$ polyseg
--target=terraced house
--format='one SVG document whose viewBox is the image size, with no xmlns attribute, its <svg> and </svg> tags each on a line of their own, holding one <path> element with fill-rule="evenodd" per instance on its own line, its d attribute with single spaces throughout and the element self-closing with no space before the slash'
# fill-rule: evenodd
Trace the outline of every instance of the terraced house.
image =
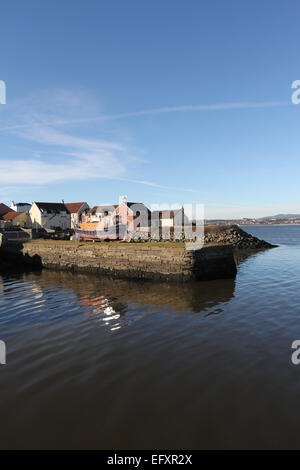
<svg viewBox="0 0 300 470">
<path fill-rule="evenodd" d="M 41 228 L 48 229 L 59 229 L 66 230 L 71 228 L 71 215 L 68 209 L 64 203 L 35 202 L 33 202 L 29 213 L 31 220 L 33 229 L 37 229 Z"/>
</svg>

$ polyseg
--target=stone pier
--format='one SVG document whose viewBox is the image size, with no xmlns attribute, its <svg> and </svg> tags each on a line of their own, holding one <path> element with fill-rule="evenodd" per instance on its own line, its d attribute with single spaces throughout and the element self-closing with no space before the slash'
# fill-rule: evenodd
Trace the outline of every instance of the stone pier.
<svg viewBox="0 0 300 470">
<path fill-rule="evenodd" d="M 109 275 L 123 278 L 172 280 L 181 281 L 217 279 L 234 277 L 236 273 L 236 265 L 234 260 L 233 247 L 228 245 L 218 246 L 214 245 L 206 246 L 201 250 L 193 251 L 186 251 L 184 243 L 160 242 L 135 243 L 107 242 L 100 243 L 67 241 L 39 240 L 33 240 L 24 244 L 22 250 L 23 254 L 32 258 L 39 259 L 42 267 L 51 269 L 64 270 L 76 272 L 89 272 Z"/>
</svg>

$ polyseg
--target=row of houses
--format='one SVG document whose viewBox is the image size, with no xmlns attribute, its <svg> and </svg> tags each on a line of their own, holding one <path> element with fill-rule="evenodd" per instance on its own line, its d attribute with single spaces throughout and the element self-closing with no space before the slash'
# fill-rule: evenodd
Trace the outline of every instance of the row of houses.
<svg viewBox="0 0 300 470">
<path fill-rule="evenodd" d="M 60 229 L 63 230 L 75 229 L 81 223 L 89 223 L 108 221 L 108 224 L 126 223 L 133 230 L 140 228 L 147 228 L 152 224 L 153 227 L 174 227 L 189 223 L 188 219 L 182 207 L 171 211 L 151 211 L 142 203 L 128 202 L 126 197 L 122 197 L 119 204 L 104 205 L 100 205 L 90 208 L 87 202 L 76 202 L 66 203 L 62 201 L 59 203 L 47 202 L 17 203 L 13 201 L 9 207 L 4 204 L 0 204 L 0 229 L 12 227 L 52 230 Z"/>
<path fill-rule="evenodd" d="M 0 202 L 0 228 L 6 228 L 15 227 L 52 230 L 59 229 L 63 230 L 74 229 L 81 221 L 81 215 L 90 210 L 89 206 L 86 202 L 72 203 L 65 203 L 63 201 L 60 203 L 46 202 L 18 203 L 12 202 L 10 207 Z"/>
</svg>

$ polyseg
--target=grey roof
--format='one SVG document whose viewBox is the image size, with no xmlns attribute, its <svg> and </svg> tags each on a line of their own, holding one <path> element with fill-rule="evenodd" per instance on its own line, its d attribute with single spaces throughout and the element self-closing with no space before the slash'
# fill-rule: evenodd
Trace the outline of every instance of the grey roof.
<svg viewBox="0 0 300 470">
<path fill-rule="evenodd" d="M 105 205 L 98 205 L 91 208 L 90 208 L 89 212 L 92 214 L 94 214 L 103 211 L 111 210 L 112 208 L 116 209 L 118 206 L 119 205 L 112 204 L 109 204 Z"/>
<path fill-rule="evenodd" d="M 124 202 L 124 204 L 125 204 L 129 207 L 136 204 L 140 204 L 145 205 L 143 203 L 137 202 Z"/>
<path fill-rule="evenodd" d="M 140 202 L 126 202 L 128 203 L 124 203 L 130 208 L 132 207 L 130 206 L 137 205 L 141 205 L 145 207 L 146 207 L 147 210 L 149 211 L 149 210 L 145 204 Z"/>
<path fill-rule="evenodd" d="M 39 202 L 35 202 L 35 203 L 41 211 L 49 213 L 57 213 L 64 212 L 69 213 L 69 211 L 65 205 L 66 204 L 61 203 L 57 203 Z"/>
</svg>

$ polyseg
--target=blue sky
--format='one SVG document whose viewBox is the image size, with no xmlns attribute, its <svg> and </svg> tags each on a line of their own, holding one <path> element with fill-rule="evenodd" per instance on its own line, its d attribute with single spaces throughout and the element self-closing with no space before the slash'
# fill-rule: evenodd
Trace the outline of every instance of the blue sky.
<svg viewBox="0 0 300 470">
<path fill-rule="evenodd" d="M 280 212 L 300 212 L 299 184 L 300 164 L 300 107 L 291 104 L 291 83 L 300 78 L 299 42 L 300 38 L 299 18 L 300 6 L 298 1 L 255 0 L 246 2 L 227 0 L 152 1 L 116 0 L 43 0 L 1 2 L 0 55 L 0 79 L 5 81 L 7 88 L 7 105 L 0 105 L 0 201 L 20 200 L 87 201 L 91 204 L 116 202 L 120 194 L 126 194 L 130 200 L 143 201 L 149 205 L 159 203 L 178 204 L 196 202 L 204 203 L 206 217 L 232 217 L 268 215 Z"/>
</svg>

